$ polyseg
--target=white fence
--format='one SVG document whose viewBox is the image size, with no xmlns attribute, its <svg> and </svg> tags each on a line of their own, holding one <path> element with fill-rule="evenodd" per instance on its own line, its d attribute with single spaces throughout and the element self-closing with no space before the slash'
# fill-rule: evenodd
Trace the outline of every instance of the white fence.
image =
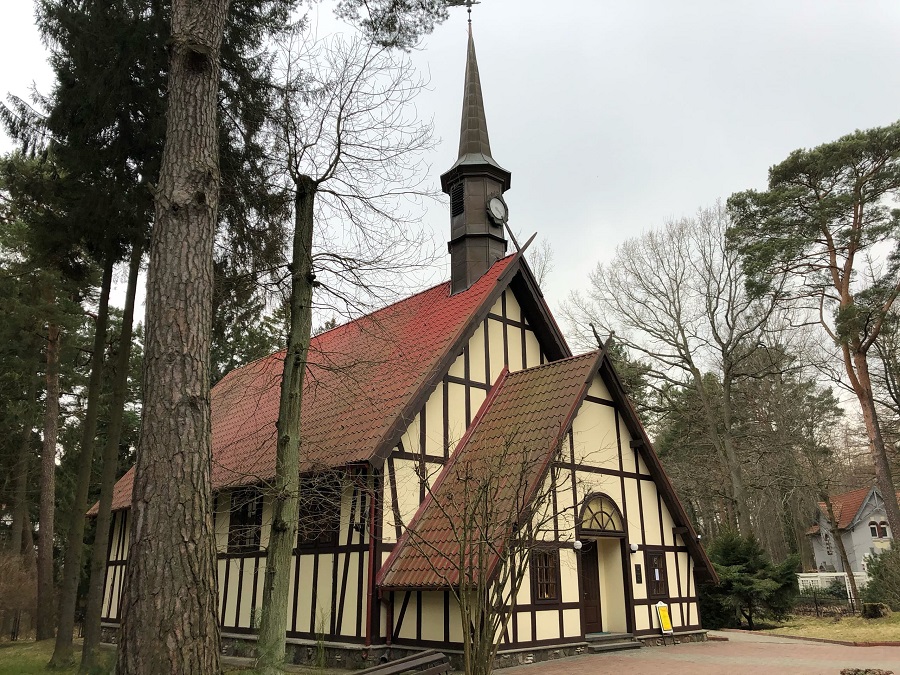
<svg viewBox="0 0 900 675">
<path fill-rule="evenodd" d="M 800 592 L 809 592 L 815 589 L 825 589 L 829 587 L 836 581 L 842 584 L 845 590 L 848 601 L 851 599 L 851 593 L 848 575 L 842 572 L 820 572 L 816 573 L 803 573 L 797 574 Z M 857 588 L 858 589 L 865 587 L 868 581 L 868 576 L 864 573 L 853 573 Z"/>
</svg>

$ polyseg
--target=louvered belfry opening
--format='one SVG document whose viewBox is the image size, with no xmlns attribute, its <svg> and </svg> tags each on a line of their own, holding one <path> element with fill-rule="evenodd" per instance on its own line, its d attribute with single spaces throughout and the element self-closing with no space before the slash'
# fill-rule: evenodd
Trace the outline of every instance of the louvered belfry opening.
<svg viewBox="0 0 900 675">
<path fill-rule="evenodd" d="M 488 217 L 487 204 L 491 197 L 501 195 L 509 189 L 511 174 L 500 166 L 492 157 L 474 43 L 470 25 L 458 159 L 450 169 L 441 176 L 442 190 L 450 196 L 451 233 L 448 247 L 451 258 L 451 292 L 456 293 L 467 289 L 485 273 L 494 262 L 506 254 L 507 244 L 503 228 Z"/>
</svg>

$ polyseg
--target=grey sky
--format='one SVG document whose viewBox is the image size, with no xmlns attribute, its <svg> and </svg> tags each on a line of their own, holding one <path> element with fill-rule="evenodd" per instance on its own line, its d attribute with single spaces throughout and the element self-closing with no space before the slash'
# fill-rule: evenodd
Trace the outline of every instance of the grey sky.
<svg viewBox="0 0 900 675">
<path fill-rule="evenodd" d="M 622 240 L 745 188 L 765 186 L 767 168 L 796 148 L 815 146 L 857 129 L 887 124 L 900 118 L 900 8 L 898 1 L 850 0 L 656 1 L 568 0 L 556 3 L 533 0 L 485 0 L 473 10 L 474 32 L 494 158 L 514 175 L 508 197 L 512 227 L 526 235 L 536 231 L 550 240 L 555 252 L 555 268 L 545 290 L 554 309 L 570 290 L 585 286 L 587 273 Z M 413 60 L 430 74 L 430 90 L 418 100 L 420 114 L 432 117 L 442 142 L 430 158 L 433 182 L 456 157 L 466 38 L 465 10 L 453 9 L 451 19 L 428 38 Z M 0 14 L 0 91 L 25 93 L 32 79 L 45 91 L 51 81 L 33 22 L 31 2 L 4 0 Z M 435 203 L 426 217 L 438 243 L 450 234 L 447 208 Z"/>
</svg>

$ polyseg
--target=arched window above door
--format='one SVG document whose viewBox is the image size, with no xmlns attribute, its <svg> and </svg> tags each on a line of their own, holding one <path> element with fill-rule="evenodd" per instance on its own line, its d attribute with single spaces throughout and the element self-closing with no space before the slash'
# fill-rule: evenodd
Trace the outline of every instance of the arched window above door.
<svg viewBox="0 0 900 675">
<path fill-rule="evenodd" d="M 602 533 L 619 534 L 624 534 L 624 520 L 617 506 L 607 495 L 597 494 L 589 497 L 584 506 L 580 525 L 582 531 Z"/>
</svg>

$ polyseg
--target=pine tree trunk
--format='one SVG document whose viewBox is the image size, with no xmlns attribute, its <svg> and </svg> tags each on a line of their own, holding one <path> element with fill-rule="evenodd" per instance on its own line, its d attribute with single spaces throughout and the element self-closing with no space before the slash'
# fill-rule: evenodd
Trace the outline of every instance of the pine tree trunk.
<svg viewBox="0 0 900 675">
<path fill-rule="evenodd" d="M 295 178 L 295 226 L 291 267 L 292 276 L 290 325 L 283 369 L 278 424 L 278 438 L 272 524 L 268 547 L 258 647 L 257 670 L 264 675 L 280 672 L 285 656 L 289 579 L 292 553 L 296 540 L 299 488 L 299 458 L 303 386 L 309 348 L 312 321 L 311 306 L 314 275 L 312 269 L 312 247 L 316 185 L 307 175 Z"/>
<path fill-rule="evenodd" d="M 22 566 L 26 566 L 25 560 L 22 556 L 28 507 L 27 500 L 27 478 L 29 462 L 31 436 L 32 432 L 31 406 L 36 394 L 36 384 L 33 377 L 26 398 L 26 407 L 24 415 L 22 435 L 19 446 L 19 452 L 14 466 L 13 485 L 13 504 L 10 528 L 9 553 L 18 559 Z M 16 611 L 0 612 L 0 628 L 4 635 L 11 635 L 14 629 L 16 617 Z"/>
<path fill-rule="evenodd" d="M 31 376 L 26 400 L 26 407 L 24 415 L 22 434 L 19 446 L 19 454 L 16 461 L 14 480 L 14 497 L 11 528 L 10 551 L 13 555 L 21 555 L 23 551 L 23 539 L 28 510 L 27 491 L 27 482 L 31 451 L 31 441 L 33 430 L 32 407 L 35 401 L 37 384 L 35 378 Z"/>
<path fill-rule="evenodd" d="M 216 556 L 212 516 L 209 357 L 212 311 L 213 249 L 219 194 L 217 99 L 220 70 L 219 55 L 228 5 L 227 0 L 173 1 L 166 137 L 155 201 L 155 216 L 148 271 L 142 426 L 134 478 L 129 554 L 122 605 L 122 622 L 116 672 L 121 675 L 170 673 L 206 675 L 220 672 L 217 609 Z"/>
<path fill-rule="evenodd" d="M 89 673 L 96 666 L 96 650 L 100 642 L 102 605 L 105 587 L 112 500 L 118 464 L 119 445 L 123 422 L 125 402 L 127 394 L 136 290 L 143 249 L 137 242 L 132 248 L 122 325 L 119 341 L 106 443 L 103 453 L 99 507 L 91 556 L 90 575 L 84 623 L 82 659 L 80 673 Z"/>
<path fill-rule="evenodd" d="M 861 407 L 869 441 L 870 453 L 875 470 L 876 483 L 882 496 L 889 525 L 892 533 L 900 532 L 900 506 L 898 506 L 897 491 L 895 487 L 875 404 L 866 354 L 855 350 L 853 359 L 856 373 L 856 393 Z"/>
<path fill-rule="evenodd" d="M 746 491 L 741 463 L 734 441 L 732 406 L 732 382 L 730 370 L 726 370 L 723 380 L 723 399 L 722 403 L 723 413 L 724 432 L 722 443 L 727 463 L 733 489 L 733 495 L 739 531 L 745 537 L 750 536 L 753 532 L 750 515 L 750 509 Z"/>
<path fill-rule="evenodd" d="M 55 648 L 49 664 L 51 668 L 69 667 L 73 660 L 73 637 L 78 590 L 81 575 L 87 502 L 93 461 L 94 438 L 96 434 L 108 319 L 108 305 L 114 265 L 112 255 L 107 253 L 103 272 L 97 317 L 95 323 L 85 415 L 82 425 L 74 499 L 70 513 L 70 521 L 66 545 L 62 584 L 59 601 L 59 607 Z"/>
<path fill-rule="evenodd" d="M 51 322 L 48 326 L 48 336 L 46 350 L 46 395 L 41 470 L 40 503 L 37 578 L 37 595 L 36 640 L 51 639 L 54 635 L 55 621 L 55 601 L 53 556 L 55 489 L 55 466 L 59 416 L 59 361 L 60 339 L 59 326 Z"/>
</svg>

